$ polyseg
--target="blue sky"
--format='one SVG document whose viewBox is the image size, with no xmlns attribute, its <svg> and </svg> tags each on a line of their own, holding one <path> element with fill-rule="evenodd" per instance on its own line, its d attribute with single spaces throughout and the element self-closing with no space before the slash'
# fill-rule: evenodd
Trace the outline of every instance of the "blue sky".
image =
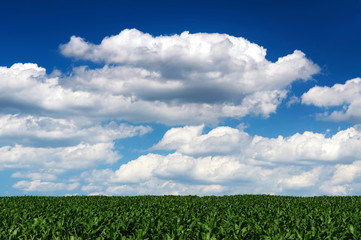
<svg viewBox="0 0 361 240">
<path fill-rule="evenodd" d="M 340 1 L 173 1 L 79 1 L 15 1 L 3 2 L 0 11 L 0 163 L 0 195 L 98 195 L 191 194 L 208 195 L 243 194 L 316 195 L 353 195 L 361 193 L 361 46 L 361 2 L 356 0 Z"/>
</svg>

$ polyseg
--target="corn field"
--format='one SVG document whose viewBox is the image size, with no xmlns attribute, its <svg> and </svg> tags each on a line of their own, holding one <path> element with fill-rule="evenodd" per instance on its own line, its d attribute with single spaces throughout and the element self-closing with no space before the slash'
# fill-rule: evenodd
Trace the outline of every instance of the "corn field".
<svg viewBox="0 0 361 240">
<path fill-rule="evenodd" d="M 0 197 L 0 239 L 361 239 L 361 197 L 292 197 L 261 195 L 238 195 L 236 196 L 208 196 L 204 197 L 192 196 L 144 196 L 126 197 L 86 196 L 64 197 Z"/>
</svg>

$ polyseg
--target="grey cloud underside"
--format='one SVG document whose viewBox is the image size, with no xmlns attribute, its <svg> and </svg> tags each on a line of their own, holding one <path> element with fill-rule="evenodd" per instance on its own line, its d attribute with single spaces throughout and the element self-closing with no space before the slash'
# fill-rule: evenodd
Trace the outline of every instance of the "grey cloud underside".
<svg viewBox="0 0 361 240">
<path fill-rule="evenodd" d="M 150 93 L 139 91 L 138 95 L 140 99 L 148 101 L 155 101 L 157 100 L 166 102 L 183 103 L 205 103 L 212 104 L 221 103 L 219 104 L 229 103 L 240 104 L 244 96 L 244 95 L 239 93 L 235 91 L 230 91 L 227 89 L 218 89 L 211 86 L 205 87 L 184 87 L 181 91 L 177 90 L 171 91 L 165 91 L 157 92 L 157 90 Z"/>
<path fill-rule="evenodd" d="M 161 101 L 167 103 L 205 103 L 210 104 L 223 103 L 240 104 L 243 98 L 253 92 L 248 90 L 241 84 L 236 87 L 233 83 L 225 81 L 208 79 L 203 76 L 197 77 L 194 79 L 189 79 L 189 77 L 179 78 L 169 78 L 158 72 L 152 72 L 145 69 L 139 68 L 119 67 L 114 66 L 96 70 L 92 70 L 82 67 L 75 69 L 77 75 L 68 79 L 63 79 L 66 88 L 77 90 L 99 92 L 106 89 L 116 95 L 120 95 L 146 101 Z M 104 78 L 108 82 L 109 86 L 101 86 L 100 82 L 104 82 Z"/>
<path fill-rule="evenodd" d="M 20 113 L 31 114 L 45 114 L 46 112 L 45 110 L 40 107 L 36 106 L 33 105 L 33 104 L 15 100 L 3 98 L 0 98 L 0 112 L 4 114 Z"/>
</svg>

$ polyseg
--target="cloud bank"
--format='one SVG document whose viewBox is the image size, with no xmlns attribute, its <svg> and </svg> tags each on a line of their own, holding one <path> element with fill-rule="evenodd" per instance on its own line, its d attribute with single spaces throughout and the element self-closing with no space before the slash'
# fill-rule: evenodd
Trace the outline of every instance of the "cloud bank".
<svg viewBox="0 0 361 240">
<path fill-rule="evenodd" d="M 155 145 L 153 149 L 174 150 L 174 152 L 166 155 L 150 153 L 120 166 L 119 170 L 95 170 L 82 173 L 82 178 L 87 184 L 83 190 L 91 192 L 93 188 L 108 194 L 150 194 L 154 193 L 165 194 L 230 194 L 245 193 L 258 194 L 262 193 L 308 195 L 331 194 L 341 195 L 352 194 L 360 190 L 361 173 L 360 160 L 361 128 L 357 126 L 341 131 L 330 137 L 318 133 L 308 132 L 293 135 L 288 137 L 268 138 L 257 136 L 250 136 L 242 130 L 228 127 L 216 127 L 207 133 L 203 133 L 203 126 L 186 126 L 178 128 L 173 128 L 166 132 L 160 142 Z"/>
<path fill-rule="evenodd" d="M 13 170 L 12 178 L 20 179 L 13 187 L 25 192 L 51 192 L 64 191 L 91 194 L 127 195 L 142 194 L 219 194 L 262 193 L 297 195 L 350 194 L 360 191 L 361 159 L 361 132 L 359 124 L 341 131 L 330 137 L 312 131 L 274 138 L 250 135 L 242 129 L 218 125 L 226 118 L 241 119 L 248 115 L 267 117 L 276 112 L 278 107 L 289 95 L 292 84 L 296 81 L 307 81 L 320 71 L 319 67 L 306 57 L 304 53 L 297 50 L 272 62 L 266 59 L 266 49 L 241 37 L 215 33 L 185 33 L 168 36 L 155 36 L 132 29 L 127 29 L 114 36 L 106 37 L 98 44 L 89 42 L 80 37 L 72 36 L 69 42 L 60 46 L 61 54 L 83 64 L 94 62 L 99 67 L 77 66 L 67 73 L 47 73 L 45 69 L 33 63 L 18 63 L 8 67 L 0 67 L 0 170 Z M 359 123 L 361 79 L 357 78 L 331 87 L 313 87 L 299 99 L 291 93 L 287 106 L 291 107 L 301 101 L 305 104 L 326 108 L 331 111 L 323 114 L 324 118 L 335 120 L 351 120 Z M 117 139 L 143 136 L 153 130 L 149 125 L 155 122 L 168 126 L 168 130 L 148 151 L 128 162 L 119 163 L 123 151 L 114 148 Z M 206 133 L 206 127 L 213 127 Z"/>
</svg>

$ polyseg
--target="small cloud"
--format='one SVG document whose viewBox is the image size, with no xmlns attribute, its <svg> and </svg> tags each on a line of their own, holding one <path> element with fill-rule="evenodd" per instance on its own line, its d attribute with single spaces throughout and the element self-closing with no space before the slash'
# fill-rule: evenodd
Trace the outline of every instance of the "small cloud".
<svg viewBox="0 0 361 240">
<path fill-rule="evenodd" d="M 294 95 L 290 97 L 286 104 L 287 108 L 289 108 L 293 105 L 301 102 L 300 98 L 298 98 L 298 97 Z"/>
<path fill-rule="evenodd" d="M 68 184 L 60 182 L 49 182 L 37 180 L 33 180 L 35 181 L 20 181 L 13 185 L 14 188 L 17 188 L 22 190 L 26 192 L 50 192 L 59 191 L 63 190 L 72 191 L 79 187 L 80 183 L 72 183 Z"/>
<path fill-rule="evenodd" d="M 337 109 L 329 112 L 326 112 L 318 116 L 324 120 L 339 121 L 348 121 L 356 123 L 361 123 L 361 78 L 355 78 L 345 82 L 344 84 L 336 84 L 331 87 L 323 86 L 325 87 L 316 86 L 312 88 L 307 92 L 302 95 L 302 103 L 308 105 L 312 105 L 323 108 L 327 109 L 332 107 Z"/>
</svg>

